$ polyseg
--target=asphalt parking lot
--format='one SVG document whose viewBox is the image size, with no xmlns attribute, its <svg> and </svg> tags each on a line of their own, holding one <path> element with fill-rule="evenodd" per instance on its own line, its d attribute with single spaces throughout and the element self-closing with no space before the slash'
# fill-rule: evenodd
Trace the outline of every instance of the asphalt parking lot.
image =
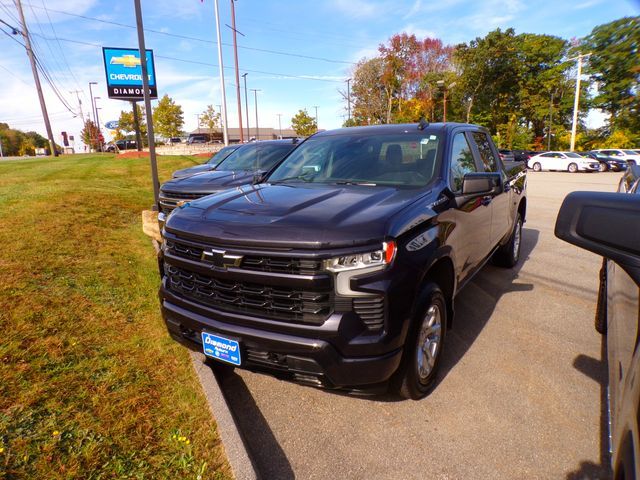
<svg viewBox="0 0 640 480">
<path fill-rule="evenodd" d="M 601 338 L 592 327 L 600 258 L 556 239 L 553 233 L 556 215 L 564 195 L 575 190 L 614 191 L 621 173 L 575 174 L 548 172 L 529 174 L 529 208 L 523 236 L 522 258 L 515 270 L 505 270 L 489 265 L 456 298 L 456 323 L 448 338 L 440 383 L 430 396 L 420 401 L 400 401 L 392 396 L 361 398 L 314 389 L 243 371 L 223 377 L 224 392 L 262 478 L 298 478 L 439 478 L 607 478 L 607 451 L 605 403 L 606 370 Z"/>
</svg>

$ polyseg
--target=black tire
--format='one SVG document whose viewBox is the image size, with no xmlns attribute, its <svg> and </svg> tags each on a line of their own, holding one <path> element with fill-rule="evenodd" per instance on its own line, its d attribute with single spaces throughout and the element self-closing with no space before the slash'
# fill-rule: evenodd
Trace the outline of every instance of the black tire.
<svg viewBox="0 0 640 480">
<path fill-rule="evenodd" d="M 568 166 L 568 171 L 571 173 L 577 173 L 578 171 L 578 167 L 576 163 L 570 163 Z"/>
<path fill-rule="evenodd" d="M 602 162 L 599 165 L 599 169 L 598 167 L 599 172 L 607 172 L 609 169 L 608 165 L 606 163 Z"/>
<path fill-rule="evenodd" d="M 504 268 L 512 268 L 519 262 L 522 240 L 522 227 L 523 223 L 520 214 L 518 213 L 514 224 L 514 228 L 507 242 L 496 251 L 493 258 L 493 263 Z"/>
<path fill-rule="evenodd" d="M 533 164 L 533 171 L 538 172 L 542 171 L 541 164 L 537 162 Z"/>
<path fill-rule="evenodd" d="M 444 295 L 437 284 L 430 282 L 425 287 L 421 296 L 421 303 L 415 314 L 408 334 L 405 343 L 402 361 L 398 370 L 394 375 L 392 385 L 397 394 L 404 398 L 418 400 L 429 394 L 435 383 L 443 354 L 448 312 Z M 431 327 L 429 326 L 430 318 L 435 315 L 438 319 L 439 328 L 435 328 L 435 320 Z M 433 337 L 431 341 L 438 343 L 425 344 L 429 337 Z"/>
<path fill-rule="evenodd" d="M 603 259 L 603 263 L 600 272 L 599 277 L 600 281 L 597 300 L 597 304 L 595 318 L 595 328 L 597 332 L 603 335 L 607 335 L 607 263 L 606 259 Z"/>
</svg>

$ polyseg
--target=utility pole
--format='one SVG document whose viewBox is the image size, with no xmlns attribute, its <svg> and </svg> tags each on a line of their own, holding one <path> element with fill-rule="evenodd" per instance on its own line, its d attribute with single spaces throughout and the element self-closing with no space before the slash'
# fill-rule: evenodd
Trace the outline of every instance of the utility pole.
<svg viewBox="0 0 640 480">
<path fill-rule="evenodd" d="M 244 140 L 242 120 L 242 115 L 240 87 L 239 74 L 238 57 L 237 44 L 237 33 L 235 19 L 235 8 L 234 6 L 235 0 L 230 0 L 231 4 L 232 23 L 233 39 L 235 66 L 236 90 L 237 97 L 238 111 L 238 115 L 240 138 L 241 144 Z"/>
<path fill-rule="evenodd" d="M 262 91 L 258 89 L 249 89 L 254 92 L 255 113 L 256 119 L 256 140 L 259 140 L 259 135 L 258 116 L 258 109 L 257 96 L 257 92 Z"/>
<path fill-rule="evenodd" d="M 25 46 L 30 63 L 35 82 L 46 130 L 50 145 L 51 153 L 52 155 L 57 157 L 58 153 L 56 149 L 54 137 L 50 123 L 46 105 L 38 73 L 34 54 L 32 48 L 29 34 L 22 7 L 21 0 L 14 0 L 20 18 L 22 30 L 22 34 L 25 40 Z"/>
<path fill-rule="evenodd" d="M 552 114 L 553 102 L 554 94 L 552 91 L 550 98 L 549 120 L 548 133 L 547 131 L 548 139 L 548 149 L 550 152 L 551 148 L 551 144 L 552 126 Z"/>
<path fill-rule="evenodd" d="M 136 137 L 136 143 L 137 151 L 141 153 L 143 146 L 141 132 L 139 114 L 138 116 L 137 101 L 132 101 L 133 116 L 134 122 L 134 126 Z"/>
<path fill-rule="evenodd" d="M 570 147 L 570 151 L 573 152 L 574 151 L 576 135 L 578 117 L 579 103 L 580 87 L 582 70 L 582 59 L 590 56 L 591 52 L 587 54 L 582 54 L 567 60 L 569 61 L 577 59 L 578 61 L 578 66 L 576 80 L 576 85 L 574 101 L 573 119 L 572 124 Z"/>
<path fill-rule="evenodd" d="M 200 133 L 200 114 L 195 114 L 197 118 L 197 133 Z"/>
<path fill-rule="evenodd" d="M 224 78 L 224 72 L 222 50 L 221 34 L 220 29 L 219 17 L 218 0 L 214 0 L 214 5 L 216 25 L 218 52 L 218 60 L 220 84 L 222 99 L 222 112 L 223 116 L 222 120 L 223 128 L 223 137 L 225 146 L 229 144 L 227 118 L 227 109 L 226 94 Z"/>
<path fill-rule="evenodd" d="M 83 92 L 80 90 L 75 90 L 73 91 L 69 91 L 70 94 L 74 94 L 75 92 L 78 101 L 79 107 L 80 117 L 84 125 L 84 120 L 82 108 L 82 102 L 79 96 L 79 93 Z"/>
<path fill-rule="evenodd" d="M 248 107 L 247 83 L 246 78 L 248 74 L 249 73 L 244 73 L 242 76 L 244 81 L 245 101 L 245 114 L 247 126 L 247 140 L 249 140 L 250 136 L 249 118 Z"/>
<path fill-rule="evenodd" d="M 351 118 L 351 99 L 350 86 L 351 78 L 347 79 L 347 91 L 348 111 L 348 119 L 350 122 Z"/>
<path fill-rule="evenodd" d="M 282 114 L 278 113 L 277 116 L 278 116 L 279 134 L 280 139 L 282 139 L 282 133 L 281 120 Z"/>
<path fill-rule="evenodd" d="M 154 131 L 153 127 L 151 103 L 149 92 L 149 80 L 148 75 L 147 60 L 140 0 L 134 0 L 139 49 L 139 54 L 141 62 L 141 68 L 144 98 L 147 121 L 147 130 L 150 158 L 151 173 L 154 197 L 154 201 L 153 210 L 157 209 L 159 193 L 159 186 L 155 146 Z"/>
<path fill-rule="evenodd" d="M 318 106 L 314 106 L 315 110 L 316 129 L 317 131 L 318 129 Z"/>
<path fill-rule="evenodd" d="M 96 115 L 95 108 L 94 99 L 92 91 L 92 85 L 97 85 L 97 82 L 89 82 L 90 97 L 91 107 L 91 111 L 92 115 L 89 120 L 92 120 L 95 125 L 96 123 Z M 94 143 L 93 142 L 94 138 L 93 137 L 93 129 L 91 129 L 90 132 L 90 143 Z M 89 146 L 89 151 L 91 151 L 91 144 Z"/>
</svg>

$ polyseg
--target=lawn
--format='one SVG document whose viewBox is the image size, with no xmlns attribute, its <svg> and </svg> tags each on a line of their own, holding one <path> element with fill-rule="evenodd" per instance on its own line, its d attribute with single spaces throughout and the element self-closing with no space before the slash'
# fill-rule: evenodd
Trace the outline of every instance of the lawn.
<svg viewBox="0 0 640 480">
<path fill-rule="evenodd" d="M 79 155 L 62 157 L 0 161 L 0 326 L 3 338 L 0 342 L 0 478 L 84 479 L 117 478 L 155 479 L 210 478 L 220 479 L 232 476 L 187 351 L 169 338 L 160 315 L 157 294 L 159 279 L 155 254 L 149 239 L 142 233 L 140 212 L 153 204 L 148 159 L 118 159 L 111 155 Z M 192 157 L 159 157 L 160 180 L 166 180 L 174 169 L 196 164 Z"/>
</svg>

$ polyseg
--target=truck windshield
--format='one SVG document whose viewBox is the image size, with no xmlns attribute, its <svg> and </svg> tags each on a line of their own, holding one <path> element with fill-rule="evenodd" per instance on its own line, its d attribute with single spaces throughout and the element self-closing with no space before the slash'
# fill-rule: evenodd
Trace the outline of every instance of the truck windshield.
<svg viewBox="0 0 640 480">
<path fill-rule="evenodd" d="M 300 182 L 406 186 L 423 186 L 430 182 L 437 171 L 436 162 L 440 140 L 440 135 L 422 131 L 406 132 L 401 133 L 369 135 L 356 134 L 350 135 L 346 134 L 312 137 L 299 146 L 269 177 L 268 183 Z"/>
<path fill-rule="evenodd" d="M 216 170 L 229 171 L 249 170 L 250 171 L 267 171 L 271 169 L 296 146 L 292 143 L 269 144 L 263 145 L 256 143 L 242 146 L 233 152 L 217 166 Z"/>
</svg>

